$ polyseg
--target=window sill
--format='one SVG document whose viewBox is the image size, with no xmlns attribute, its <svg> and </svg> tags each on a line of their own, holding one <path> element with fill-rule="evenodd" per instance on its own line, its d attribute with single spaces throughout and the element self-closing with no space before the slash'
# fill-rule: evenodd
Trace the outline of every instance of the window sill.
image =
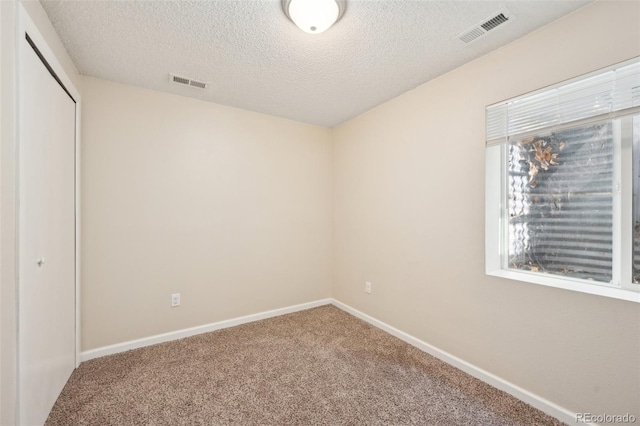
<svg viewBox="0 0 640 426">
<path fill-rule="evenodd" d="M 522 271 L 500 269 L 493 271 L 487 271 L 487 275 L 499 277 L 542 285 L 552 287 L 612 298 L 639 303 L 640 303 L 640 293 L 632 290 L 592 283 L 584 280 L 569 278 L 568 277 L 560 278 L 553 275 L 540 273 L 530 273 Z"/>
</svg>

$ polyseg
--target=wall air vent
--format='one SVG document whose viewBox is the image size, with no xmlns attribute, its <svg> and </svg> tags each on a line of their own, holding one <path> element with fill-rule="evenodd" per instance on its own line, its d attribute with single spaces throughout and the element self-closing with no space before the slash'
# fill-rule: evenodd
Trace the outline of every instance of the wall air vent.
<svg viewBox="0 0 640 426">
<path fill-rule="evenodd" d="M 181 85 L 185 85 L 202 89 L 206 89 L 208 85 L 207 83 L 193 79 L 183 77 L 170 73 L 169 78 L 170 82 Z"/>
<path fill-rule="evenodd" d="M 494 14 L 475 25 L 467 29 L 455 37 L 467 44 L 472 42 L 483 36 L 488 32 L 494 30 L 495 28 L 513 20 L 514 16 L 506 9 L 502 9 L 502 10 Z"/>
</svg>

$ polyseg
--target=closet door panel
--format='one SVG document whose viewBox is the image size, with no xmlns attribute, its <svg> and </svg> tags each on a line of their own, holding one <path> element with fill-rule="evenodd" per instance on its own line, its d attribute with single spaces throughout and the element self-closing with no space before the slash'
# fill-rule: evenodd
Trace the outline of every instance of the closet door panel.
<svg viewBox="0 0 640 426">
<path fill-rule="evenodd" d="M 18 327 L 19 367 L 19 422 L 24 425 L 42 425 L 75 366 L 75 127 L 75 102 L 54 77 L 28 41 L 23 39 L 20 60 L 19 112 L 20 116 L 19 155 L 19 323 Z"/>
</svg>

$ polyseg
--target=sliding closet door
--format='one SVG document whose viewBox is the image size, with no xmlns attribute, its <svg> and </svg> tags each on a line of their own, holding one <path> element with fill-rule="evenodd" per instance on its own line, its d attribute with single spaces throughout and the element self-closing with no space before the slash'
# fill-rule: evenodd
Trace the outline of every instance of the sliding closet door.
<svg viewBox="0 0 640 426">
<path fill-rule="evenodd" d="M 20 116 L 19 139 L 19 319 L 18 332 L 19 364 L 19 422 L 23 425 L 40 425 L 44 423 L 51 408 L 75 367 L 75 137 L 75 102 L 51 73 L 28 39 L 23 38 L 20 58 L 19 111 Z"/>
</svg>

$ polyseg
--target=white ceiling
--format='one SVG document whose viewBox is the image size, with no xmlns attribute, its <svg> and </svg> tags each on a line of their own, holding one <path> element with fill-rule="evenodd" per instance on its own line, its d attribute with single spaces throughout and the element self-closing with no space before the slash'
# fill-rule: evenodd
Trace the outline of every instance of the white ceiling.
<svg viewBox="0 0 640 426">
<path fill-rule="evenodd" d="M 80 73 L 127 84 L 190 97 L 328 127 L 333 127 L 367 110 L 516 39 L 589 3 L 592 0 L 546 1 L 457 1 L 347 0 L 347 10 L 341 20 L 326 32 L 318 35 L 304 33 L 285 17 L 278 0 L 152 1 L 46 1 L 42 4 Z M 505 7 L 514 15 L 513 19 L 468 45 L 454 38 L 464 30 L 483 21 Z M 207 82 L 211 85 L 204 90 L 169 83 L 169 72 Z"/>
</svg>

